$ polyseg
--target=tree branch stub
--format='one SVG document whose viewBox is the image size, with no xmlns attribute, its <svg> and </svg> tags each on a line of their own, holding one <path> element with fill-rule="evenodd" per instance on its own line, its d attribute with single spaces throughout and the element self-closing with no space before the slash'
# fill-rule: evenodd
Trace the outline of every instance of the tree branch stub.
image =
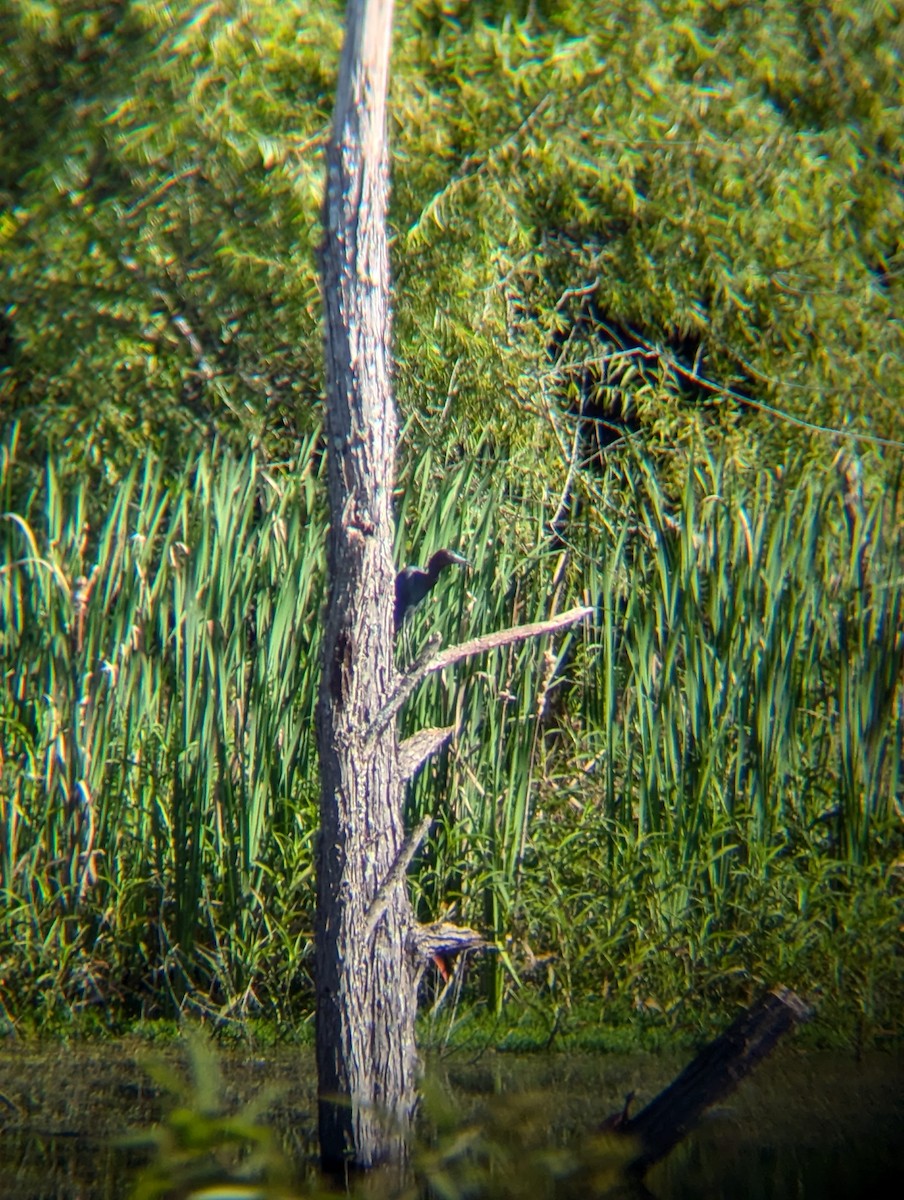
<svg viewBox="0 0 904 1200">
<path fill-rule="evenodd" d="M 399 747 L 399 769 L 402 779 L 407 783 L 427 760 L 448 742 L 456 732 L 457 727 L 453 726 L 429 728 L 419 731 L 402 742 Z"/>
</svg>

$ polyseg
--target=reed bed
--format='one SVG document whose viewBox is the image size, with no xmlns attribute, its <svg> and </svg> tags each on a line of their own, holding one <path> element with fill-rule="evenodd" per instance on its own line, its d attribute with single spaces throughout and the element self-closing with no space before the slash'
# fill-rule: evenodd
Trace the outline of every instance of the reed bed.
<svg viewBox="0 0 904 1200">
<path fill-rule="evenodd" d="M 4 668 L 4 743 L 2 824 L 3 956 L 22 960 L 15 990 L 33 1000 L 58 994 L 88 1003 L 99 1000 L 134 977 L 139 1001 L 154 1011 L 163 996 L 176 1005 L 198 988 L 231 1003 L 254 983 L 254 959 L 267 952 L 269 912 L 266 903 L 274 851 L 301 842 L 310 850 L 316 801 L 312 772 L 318 617 L 322 599 L 324 527 L 313 442 L 304 448 L 290 486 L 253 462 L 201 457 L 178 482 L 168 484 L 154 463 L 135 466 L 97 519 L 85 487 L 62 495 L 52 464 L 35 492 L 3 517 L 0 622 Z"/>
<path fill-rule="evenodd" d="M 840 1008 L 878 1029 L 901 998 L 900 969 L 877 949 L 896 929 L 901 842 L 904 585 L 895 487 L 862 497 L 850 461 L 831 472 L 746 476 L 702 456 L 668 495 L 648 461 L 627 451 L 586 494 L 574 497 L 568 526 L 549 527 L 558 499 L 495 483 L 491 464 L 420 459 L 407 470 L 398 494 L 399 561 L 423 561 L 441 544 L 462 550 L 472 567 L 450 572 L 399 638 L 402 664 L 437 627 L 447 643 L 585 601 L 597 616 L 564 636 L 510 647 L 428 680 L 403 713 L 403 730 L 456 723 L 453 747 L 425 768 L 408 791 L 409 821 L 433 814 L 436 828 L 411 873 L 415 900 L 425 919 L 448 913 L 482 928 L 496 947 L 475 990 L 497 1011 L 508 997 L 532 997 L 548 1011 L 594 996 L 601 1011 L 679 1012 L 688 997 L 734 995 L 768 978 L 833 992 Z M 128 1016 L 197 1007 L 225 1018 L 259 1010 L 288 1020 L 308 1013 L 317 781 L 314 731 L 325 527 L 320 458 L 314 438 L 284 472 L 221 456 L 203 456 L 172 482 L 152 463 L 137 464 L 105 505 L 78 488 L 62 491 L 52 465 L 30 492 L 15 484 L 14 442 L 3 449 L 0 591 L 2 686 L 0 997 L 13 1019 L 37 1003 L 56 1015 L 87 1007 Z"/>
<path fill-rule="evenodd" d="M 439 624 L 452 636 L 542 617 L 577 598 L 594 607 L 597 619 L 551 645 L 531 643 L 504 651 L 419 694 L 407 715 L 412 725 L 458 722 L 462 731 L 452 754 L 423 776 L 412 791 L 413 818 L 428 810 L 440 817 L 441 833 L 416 878 L 427 912 L 451 903 L 491 932 L 501 953 L 489 961 L 489 999 L 496 1004 L 529 976 L 554 1004 L 588 993 L 615 995 L 640 1010 L 675 1011 L 706 986 L 723 995 L 748 991 L 780 973 L 805 987 L 830 975 L 862 1015 L 901 988 L 900 970 L 891 964 L 880 986 L 868 956 L 888 951 L 900 913 L 894 862 L 901 845 L 902 764 L 901 683 L 904 673 L 904 589 L 896 486 L 852 503 L 848 462 L 825 474 L 740 476 L 705 458 L 693 465 L 677 494 L 666 496 L 649 461 L 629 453 L 579 505 L 565 538 L 546 524 L 555 505 L 496 494 L 491 513 L 479 502 L 484 481 L 457 479 L 475 495 L 456 497 L 447 520 L 433 510 L 428 545 L 448 543 L 465 513 L 472 514 L 467 543 L 474 570 L 439 603 Z"/>
</svg>

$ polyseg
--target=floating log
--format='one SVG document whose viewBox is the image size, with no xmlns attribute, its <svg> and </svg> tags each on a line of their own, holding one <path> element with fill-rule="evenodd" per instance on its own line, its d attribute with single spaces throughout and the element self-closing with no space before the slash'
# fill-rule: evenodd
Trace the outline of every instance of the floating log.
<svg viewBox="0 0 904 1200">
<path fill-rule="evenodd" d="M 754 1067 L 768 1056 L 785 1033 L 809 1019 L 810 1009 L 796 994 L 783 986 L 768 992 L 745 1011 L 726 1031 L 705 1047 L 674 1081 L 633 1118 L 627 1118 L 627 1111 L 606 1127 L 634 1138 L 638 1145 L 638 1153 L 628 1166 L 629 1174 L 639 1178 L 655 1163 L 663 1158 L 697 1123 L 705 1110 L 728 1096 Z"/>
</svg>

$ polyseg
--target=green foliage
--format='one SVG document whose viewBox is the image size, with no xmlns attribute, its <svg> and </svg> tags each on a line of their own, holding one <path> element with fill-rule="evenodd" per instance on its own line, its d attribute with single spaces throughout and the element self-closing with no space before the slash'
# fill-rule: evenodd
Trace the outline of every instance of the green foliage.
<svg viewBox="0 0 904 1200">
<path fill-rule="evenodd" d="M 0 576 L 0 647 L 8 665 L 1 716 L 5 727 L 2 886 L 5 898 L 4 955 L 15 945 L 21 968 L 7 979 L 20 1003 L 86 1006 L 155 978 L 152 1012 L 168 993 L 176 1007 L 193 983 L 228 1006 L 254 1000 L 245 993 L 252 961 L 267 975 L 266 958 L 298 972 L 304 952 L 291 916 L 269 894 L 272 887 L 287 906 L 310 881 L 310 844 L 314 830 L 313 718 L 323 543 L 322 509 L 314 503 L 319 465 L 312 441 L 301 455 L 292 484 L 248 461 L 200 458 L 172 488 L 154 461 L 132 467 L 100 523 L 88 525 L 89 493 L 84 483 L 65 496 L 51 465 L 41 490 L 0 523 L 5 565 Z M 279 913 L 280 939 L 268 936 Z"/>
<path fill-rule="evenodd" d="M 399 495 L 399 560 L 416 561 L 448 543 L 468 553 L 472 569 L 449 574 L 405 628 L 397 652 L 403 664 L 435 625 L 451 640 L 541 618 L 581 600 L 598 616 L 560 637 L 506 648 L 429 679 L 407 705 L 402 732 L 455 724 L 457 739 L 416 777 L 408 796 L 409 825 L 430 813 L 436 826 L 411 875 L 415 901 L 425 920 L 448 914 L 482 929 L 495 946 L 472 998 L 566 1014 L 593 1002 L 607 1022 L 645 1014 L 680 1027 L 702 999 L 720 1009 L 773 980 L 824 994 L 836 1028 L 857 1041 L 900 1027 L 901 961 L 880 948 L 895 941 L 900 909 L 902 590 L 896 492 L 859 491 L 853 459 L 826 473 L 749 473 L 703 457 L 668 494 L 645 458 L 625 451 L 593 492 L 573 497 L 573 520 L 551 525 L 560 497 L 538 500 L 536 479 L 517 492 L 478 457 L 452 463 L 428 452 L 412 466 Z M 93 1011 L 110 1020 L 196 1008 L 221 1020 L 256 1014 L 285 1021 L 309 1013 L 318 781 L 313 731 L 323 580 L 324 511 L 316 437 L 289 473 L 223 454 L 198 458 L 173 485 L 158 462 L 135 463 L 101 516 L 91 518 L 88 486 L 62 487 L 54 467 L 24 495 L 11 444 L 3 455 L 0 590 L 3 756 L 0 772 L 0 999 L 9 1019 L 55 1022 Z"/>
<path fill-rule="evenodd" d="M 541 17 L 533 5 L 512 17 L 513 6 L 420 4 L 403 14 L 396 86 L 402 142 L 420 129 L 430 140 L 418 152 L 406 144 L 396 179 L 400 327 L 417 342 L 419 370 L 411 395 L 422 409 L 446 412 L 447 393 L 470 397 L 473 416 L 483 415 L 486 393 L 519 397 L 520 412 L 555 411 L 562 397 L 595 399 L 617 419 L 634 414 L 671 442 L 687 438 L 688 371 L 712 381 L 695 394 L 716 401 L 726 387 L 808 418 L 833 423 L 851 419 L 900 438 L 900 250 L 901 196 L 893 147 L 900 135 L 900 23 L 892 7 L 774 3 L 755 11 L 741 4 L 553 5 Z M 615 369 L 622 349 L 635 349 L 629 370 Z"/>
<path fill-rule="evenodd" d="M 661 442 L 690 448 L 703 426 L 716 426 L 738 456 L 751 457 L 750 433 L 786 441 L 791 427 L 738 406 L 742 400 L 776 407 L 798 418 L 901 438 L 902 345 L 900 140 L 902 27 L 894 5 L 773 1 L 766 6 L 690 1 L 594 4 L 418 0 L 397 14 L 392 102 L 392 222 L 399 394 L 413 447 L 475 445 L 489 431 L 499 445 L 531 450 L 550 479 L 562 470 L 558 448 L 572 445 L 564 414 L 638 422 Z M 120 478 L 136 450 L 150 446 L 174 464 L 213 433 L 280 459 L 315 424 L 323 383 L 316 263 L 323 149 L 341 37 L 341 4 L 231 0 L 219 4 L 6 0 L 0 5 L 3 123 L 0 133 L 0 229 L 9 297 L 0 328 L 0 403 L 23 420 L 23 452 L 40 460 L 48 443 L 67 457 L 59 465 Z"/>
<path fill-rule="evenodd" d="M 326 122 L 340 29 L 321 4 L 298 31 L 295 6 L 131 3 L 103 0 L 88 5 L 63 0 L 50 4 L 3 4 L 4 93 L 11 115 L 4 127 L 1 242 L 8 265 L 6 331 L 10 346 L 4 384 L 4 409 L 23 414 L 27 446 L 67 446 L 74 467 L 119 477 L 136 450 L 151 446 L 172 462 L 184 461 L 186 440 L 199 446 L 217 431 L 241 446 L 266 441 L 268 454 L 293 443 L 316 424 L 320 361 L 315 264 L 319 170 L 312 156 Z"/>
<path fill-rule="evenodd" d="M 599 620 L 550 644 L 516 646 L 425 686 L 405 714 L 405 729 L 456 723 L 459 741 L 411 787 L 409 816 L 438 818 L 414 883 L 425 916 L 454 908 L 497 942 L 485 990 L 494 1012 L 529 978 L 562 1010 L 593 990 L 636 1011 L 676 1013 L 694 988 L 722 998 L 765 977 L 818 981 L 881 1029 L 900 986 L 896 959 L 875 970 L 864 956 L 895 930 L 901 784 L 900 494 L 893 466 L 865 454 L 828 465 L 823 441 L 802 443 L 808 470 L 781 469 L 791 428 L 768 411 L 902 439 L 900 131 L 902 22 L 888 3 L 613 3 L 421 0 L 398 9 L 391 114 L 397 391 L 407 420 L 398 500 L 400 560 L 453 543 L 475 564 L 426 606 L 452 635 L 544 616 L 574 595 L 596 606 Z M 114 1011 L 202 1003 L 222 1015 L 255 1009 L 295 1013 L 307 1003 L 316 769 L 312 739 L 324 533 L 317 412 L 323 387 L 316 267 L 322 160 L 341 38 L 340 3 L 0 2 L 0 235 L 9 300 L 0 318 L 0 406 L 11 431 L 3 448 L 0 592 L 3 1001 L 14 1015 L 37 1003 L 59 1013 L 105 1001 Z M 606 446 L 626 426 L 639 429 L 647 457 Z M 402 658 L 417 650 L 426 616 L 405 631 Z"/>
<path fill-rule="evenodd" d="M 412 823 L 428 810 L 440 819 L 437 846 L 417 878 L 428 912 L 454 901 L 470 920 L 492 930 L 499 949 L 489 1000 L 498 1006 L 524 976 L 546 988 L 550 1003 L 569 1003 L 592 990 L 619 1009 L 625 1002 L 684 1019 L 685 1001 L 747 995 L 766 978 L 809 990 L 816 961 L 836 962 L 839 928 L 858 927 L 841 956 L 850 956 L 848 1004 L 884 1014 L 871 1027 L 893 1024 L 901 964 L 892 958 L 874 988 L 863 923 L 849 906 L 850 893 L 867 896 L 876 921 L 867 940 L 874 947 L 892 940 L 901 899 L 893 858 L 900 850 L 902 746 L 899 710 L 904 664 L 901 624 L 900 535 L 892 526 L 899 499 L 893 490 L 865 500 L 856 492 L 856 464 L 843 458 L 828 476 L 762 473 L 751 477 L 705 459 L 689 470 L 681 492 L 667 497 L 647 462 L 628 454 L 616 460 L 565 548 L 544 523 L 550 512 L 522 497 L 496 496 L 492 512 L 464 470 L 447 483 L 443 502 L 471 523 L 462 543 L 475 565 L 468 585 L 467 632 L 483 632 L 564 607 L 564 587 L 596 608 L 598 620 L 550 646 L 528 644 L 458 670 L 454 692 L 437 680 L 411 703 L 411 727 L 459 724 L 455 753 L 421 777 L 412 792 Z M 452 530 L 435 507 L 434 545 L 447 542 Z"/>
<path fill-rule="evenodd" d="M 623 1182 L 623 1173 L 636 1150 L 635 1141 L 608 1133 L 586 1133 L 566 1151 L 549 1144 L 550 1112 L 538 1094 L 489 1098 L 478 1113 L 464 1114 L 460 1103 L 435 1081 L 428 1079 L 424 1091 L 421 1128 L 409 1179 L 389 1170 L 371 1177 L 350 1176 L 343 1189 L 346 1194 L 390 1197 L 411 1195 L 412 1177 L 419 1190 L 450 1198 L 474 1195 L 490 1197 L 606 1195 Z M 336 1182 L 308 1169 L 307 1178 L 290 1189 L 288 1169 L 273 1128 L 263 1120 L 275 1097 L 265 1091 L 239 1112 L 229 1112 L 220 1067 L 208 1043 L 197 1033 L 188 1039 L 189 1075 L 184 1079 L 165 1063 L 150 1063 L 149 1074 L 174 1100 L 161 1123 L 120 1140 L 121 1145 L 152 1151 L 151 1162 L 139 1172 L 130 1193 L 131 1200 L 164 1200 L 175 1195 L 222 1200 L 289 1200 L 293 1197 L 336 1196 Z"/>
<path fill-rule="evenodd" d="M 188 1039 L 189 1077 L 184 1079 L 162 1062 L 148 1065 L 151 1078 L 171 1095 L 174 1101 L 162 1122 L 153 1128 L 122 1139 L 120 1144 L 153 1152 L 151 1161 L 140 1173 L 130 1193 L 131 1200 L 164 1200 L 175 1195 L 214 1196 L 227 1200 L 276 1200 L 290 1195 L 285 1185 L 289 1172 L 273 1130 L 262 1119 L 274 1096 L 265 1094 L 258 1097 L 241 1112 L 230 1114 L 224 1101 L 224 1086 L 217 1058 L 199 1032 Z"/>
</svg>

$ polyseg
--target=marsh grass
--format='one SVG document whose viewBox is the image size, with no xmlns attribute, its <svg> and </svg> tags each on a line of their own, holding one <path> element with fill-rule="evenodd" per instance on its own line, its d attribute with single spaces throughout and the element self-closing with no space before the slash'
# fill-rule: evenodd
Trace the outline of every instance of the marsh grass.
<svg viewBox="0 0 904 1200">
<path fill-rule="evenodd" d="M 408 819 L 435 816 L 434 835 L 412 872 L 415 901 L 425 919 L 448 913 L 482 928 L 495 944 L 478 989 L 494 1012 L 517 997 L 561 1013 L 590 996 L 601 1010 L 680 1015 L 688 998 L 739 999 L 770 978 L 833 995 L 850 1026 L 880 1032 L 894 1022 L 901 975 L 886 947 L 899 922 L 904 588 L 896 487 L 862 496 L 849 462 L 828 473 L 743 474 L 700 456 L 680 486 L 666 490 L 647 460 L 627 452 L 586 495 L 574 497 L 568 528 L 548 526 L 560 498 L 498 484 L 480 456 L 447 465 L 426 455 L 408 469 L 399 492 L 399 561 L 422 561 L 441 544 L 463 551 L 472 567 L 449 573 L 407 625 L 397 652 L 402 663 L 436 627 L 448 643 L 585 601 L 597 617 L 562 637 L 509 647 L 428 680 L 403 713 L 403 731 L 454 723 L 460 732 L 448 752 L 428 765 L 408 791 Z M 105 503 L 78 488 L 62 491 L 52 466 L 30 492 L 14 485 L 14 443 L 3 450 L 0 591 L 3 753 L 0 869 L 3 1002 L 13 1018 L 36 1004 L 58 1015 L 86 1007 L 123 1014 L 195 1007 L 224 1019 L 258 1010 L 294 1018 L 308 1010 L 317 778 L 314 732 L 325 524 L 319 458 L 313 438 L 289 471 L 207 455 L 169 482 L 153 463 L 138 463 Z"/>
<path fill-rule="evenodd" d="M 84 487 L 63 497 L 51 464 L 37 492 L 4 518 L 0 606 L 4 665 L 4 778 L 2 887 L 6 901 L 4 940 L 29 965 L 18 986 L 51 1003 L 55 995 L 90 1003 L 116 989 L 125 955 L 153 1007 L 155 991 L 179 1005 L 192 984 L 205 980 L 204 990 L 234 1001 L 251 982 L 254 959 L 267 952 L 269 869 L 281 846 L 289 863 L 313 836 L 312 719 L 324 538 L 311 443 L 289 488 L 250 461 L 199 459 L 177 484 L 167 484 L 154 464 L 135 466 L 98 519 Z"/>
</svg>

